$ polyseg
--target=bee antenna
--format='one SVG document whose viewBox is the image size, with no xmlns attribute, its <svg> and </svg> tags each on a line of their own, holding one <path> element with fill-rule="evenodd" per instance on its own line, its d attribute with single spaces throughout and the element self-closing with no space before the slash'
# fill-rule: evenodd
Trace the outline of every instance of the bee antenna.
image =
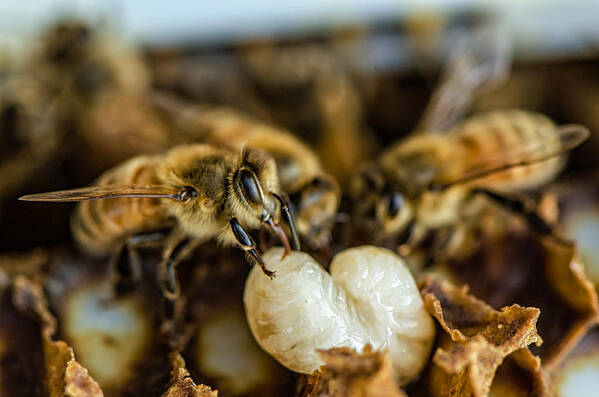
<svg viewBox="0 0 599 397">
<path fill-rule="evenodd" d="M 291 234 L 294 247 L 295 250 L 300 251 L 301 249 L 299 239 L 295 225 L 295 219 L 293 211 L 288 202 L 288 198 L 282 196 L 287 196 L 283 193 L 279 194 L 272 192 L 270 193 L 280 202 L 281 206 L 281 211 L 285 218 L 289 226 Z"/>
</svg>

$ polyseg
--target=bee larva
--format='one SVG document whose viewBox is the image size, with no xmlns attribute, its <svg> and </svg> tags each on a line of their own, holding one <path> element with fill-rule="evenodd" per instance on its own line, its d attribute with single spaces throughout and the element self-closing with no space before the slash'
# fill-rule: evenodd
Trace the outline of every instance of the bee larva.
<svg viewBox="0 0 599 397">
<path fill-rule="evenodd" d="M 434 323 L 425 309 L 417 287 L 408 268 L 400 257 L 387 249 L 369 246 L 346 249 L 332 259 L 329 275 L 309 254 L 294 252 L 281 260 L 281 250 L 277 248 L 269 249 L 264 258 L 269 267 L 277 271 L 278 277 L 272 281 L 253 269 L 246 282 L 244 296 L 247 319 L 255 338 L 262 347 L 287 368 L 300 373 L 310 374 L 324 364 L 316 349 L 327 349 L 335 347 L 348 347 L 361 351 L 368 343 L 375 349 L 386 349 L 389 353 L 397 380 L 403 385 L 416 377 L 427 363 L 435 333 Z"/>
</svg>

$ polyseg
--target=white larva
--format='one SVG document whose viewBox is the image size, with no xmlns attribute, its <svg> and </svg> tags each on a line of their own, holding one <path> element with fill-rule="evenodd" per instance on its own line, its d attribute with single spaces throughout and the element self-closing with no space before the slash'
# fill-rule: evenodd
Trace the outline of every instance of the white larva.
<svg viewBox="0 0 599 397">
<path fill-rule="evenodd" d="M 271 280 L 256 267 L 251 271 L 245 286 L 244 299 L 247 319 L 251 330 L 261 347 L 286 367 L 297 372 L 309 374 L 324 364 L 316 350 L 344 346 L 361 351 L 367 343 L 377 350 L 388 350 L 398 382 L 403 385 L 418 376 L 428 359 L 435 332 L 434 322 L 424 308 L 415 282 L 405 263 L 394 252 L 369 245 L 345 250 L 333 258 L 329 274 L 308 254 L 294 251 L 282 260 L 282 248 L 272 248 L 263 256 L 268 268 L 276 271 L 276 277 Z"/>
</svg>

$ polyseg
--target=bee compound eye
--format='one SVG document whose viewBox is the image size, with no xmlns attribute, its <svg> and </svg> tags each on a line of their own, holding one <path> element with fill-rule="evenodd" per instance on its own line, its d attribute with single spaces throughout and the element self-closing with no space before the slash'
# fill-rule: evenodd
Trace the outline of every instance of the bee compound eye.
<svg viewBox="0 0 599 397">
<path fill-rule="evenodd" d="M 319 188 L 325 188 L 329 187 L 330 183 L 321 176 L 317 176 L 313 178 L 310 183 L 312 187 Z"/>
<path fill-rule="evenodd" d="M 190 199 L 190 198 L 194 198 L 198 196 L 198 193 L 196 189 L 190 186 L 187 186 L 182 190 L 180 194 L 180 198 L 182 201 L 186 201 Z"/>
<path fill-rule="evenodd" d="M 259 191 L 254 175 L 249 171 L 243 168 L 240 172 L 239 181 L 243 194 L 247 200 L 255 204 L 261 203 L 261 199 Z"/>
<path fill-rule="evenodd" d="M 402 208 L 404 199 L 402 194 L 396 191 L 391 193 L 389 197 L 388 208 L 388 214 L 390 217 L 394 217 L 398 214 L 401 209 Z"/>
</svg>

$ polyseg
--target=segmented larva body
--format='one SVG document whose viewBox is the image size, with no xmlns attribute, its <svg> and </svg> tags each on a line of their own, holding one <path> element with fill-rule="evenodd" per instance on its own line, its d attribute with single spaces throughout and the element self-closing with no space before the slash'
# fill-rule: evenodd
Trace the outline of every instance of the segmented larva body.
<svg viewBox="0 0 599 397">
<path fill-rule="evenodd" d="M 71 229 L 74 237 L 81 247 L 93 254 L 106 254 L 112 251 L 119 241 L 138 232 L 164 227 L 168 225 L 167 218 L 160 199 L 154 198 L 133 198 L 122 197 L 108 199 L 83 201 L 79 203 L 71 219 Z M 162 156 L 141 156 L 132 159 L 106 172 L 93 185 L 152 185 L 161 184 L 157 172 L 162 160 Z"/>
<path fill-rule="evenodd" d="M 368 343 L 376 350 L 388 350 L 396 378 L 403 385 L 416 378 L 427 363 L 435 333 L 434 322 L 425 309 L 416 284 L 405 263 L 392 251 L 372 246 L 364 246 L 346 250 L 336 255 L 332 261 L 329 274 L 312 258 L 306 253 L 294 251 L 282 259 L 283 250 L 276 248 L 270 249 L 263 257 L 270 269 L 277 271 L 273 281 L 253 268 L 246 282 L 244 300 L 248 323 L 258 343 L 277 360 L 293 371 L 309 374 L 324 364 L 316 350 L 337 347 L 349 347 L 361 352 Z"/>
</svg>

